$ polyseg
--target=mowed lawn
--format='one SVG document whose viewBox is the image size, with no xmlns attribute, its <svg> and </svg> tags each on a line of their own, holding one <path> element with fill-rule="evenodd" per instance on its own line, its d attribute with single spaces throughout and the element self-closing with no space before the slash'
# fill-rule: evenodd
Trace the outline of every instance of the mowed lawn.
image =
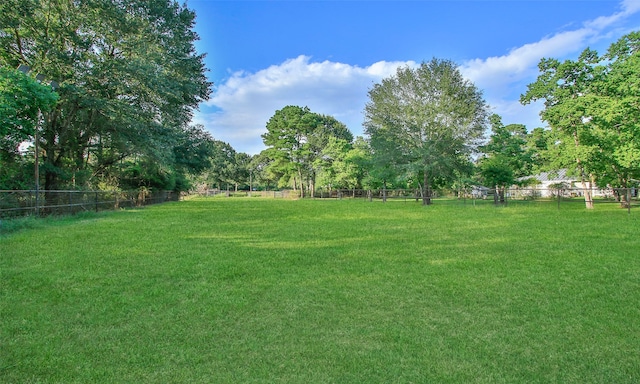
<svg viewBox="0 0 640 384">
<path fill-rule="evenodd" d="M 271 200 L 245 199 L 197 199 L 145 208 L 58 220 L 0 237 L 0 383 L 636 383 L 640 381 L 640 210 L 629 213 L 613 205 L 598 206 L 590 212 L 581 205 L 519 205 L 497 208 L 490 205 L 450 204 L 439 201 L 427 208 L 413 202 L 374 202 L 346 200 Z"/>
</svg>

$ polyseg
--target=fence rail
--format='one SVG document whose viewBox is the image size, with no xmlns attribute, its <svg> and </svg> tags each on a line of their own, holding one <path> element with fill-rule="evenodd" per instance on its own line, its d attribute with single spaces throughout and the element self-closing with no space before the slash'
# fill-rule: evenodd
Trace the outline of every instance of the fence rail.
<svg viewBox="0 0 640 384">
<path fill-rule="evenodd" d="M 580 188 L 511 188 L 505 189 L 503 194 L 498 193 L 494 190 L 483 188 L 470 188 L 458 190 L 432 190 L 430 198 L 434 200 L 453 200 L 463 202 L 469 201 L 478 202 L 488 202 L 502 204 L 508 204 L 515 201 L 547 202 L 560 204 L 569 203 L 584 203 L 584 190 Z M 350 198 L 376 200 L 392 200 L 402 199 L 406 201 L 423 199 L 420 189 L 379 189 L 375 190 L 355 189 L 335 189 L 333 190 L 317 190 L 313 197 L 321 199 L 343 199 Z M 598 189 L 594 188 L 590 190 L 594 204 L 611 203 L 618 203 L 625 207 L 640 205 L 640 201 L 637 188 L 610 188 Z M 276 198 L 300 198 L 300 191 L 229 191 L 209 190 L 200 196 L 249 197 Z"/>
<path fill-rule="evenodd" d="M 169 201 L 175 201 L 180 198 L 180 194 L 172 191 L 109 191 L 45 190 L 0 190 L 0 217 L 15 217 L 33 215 L 52 215 L 72 214 L 84 211 L 98 211 L 137 207 Z"/>
</svg>

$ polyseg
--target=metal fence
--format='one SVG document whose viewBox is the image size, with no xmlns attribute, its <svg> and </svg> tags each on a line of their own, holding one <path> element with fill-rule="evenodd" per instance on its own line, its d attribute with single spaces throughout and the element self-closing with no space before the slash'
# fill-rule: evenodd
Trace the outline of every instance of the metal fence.
<svg viewBox="0 0 640 384">
<path fill-rule="evenodd" d="M 61 190 L 49 191 L 41 190 L 37 192 L 33 190 L 0 190 L 0 217 L 10 217 L 72 214 L 84 211 L 98 211 L 137 207 L 171 201 L 178 201 L 181 194 L 171 191 L 151 191 L 147 190 L 129 191 L 95 191 Z"/>
<path fill-rule="evenodd" d="M 229 191 L 214 189 L 209 190 L 201 191 L 196 194 L 202 197 L 247 197 L 268 198 L 272 198 L 295 199 L 300 197 L 300 191 L 286 190 L 260 191 L 233 191 L 229 190 Z"/>
<path fill-rule="evenodd" d="M 533 202 L 558 204 L 579 203 L 585 204 L 585 191 L 580 188 L 506 188 L 502 194 L 492 189 L 469 188 L 458 190 L 432 190 L 430 198 L 435 201 L 457 202 L 464 204 L 468 202 L 477 203 L 489 203 L 501 205 L 507 205 L 513 202 Z M 387 200 L 422 201 L 422 192 L 418 189 L 392 189 L 366 190 L 352 189 L 350 190 L 343 190 L 321 191 L 316 193 L 316 198 L 365 198 L 371 200 Z M 615 203 L 625 208 L 640 206 L 639 192 L 637 188 L 611 188 L 597 189 L 590 189 L 592 201 L 594 205 L 600 204 Z"/>
<path fill-rule="evenodd" d="M 437 202 L 484 204 L 489 203 L 493 204 L 506 205 L 513 202 L 530 202 L 559 204 L 580 203 L 585 204 L 584 190 L 579 188 L 510 188 L 505 190 L 503 194 L 496 193 L 494 189 L 480 188 L 470 188 L 458 190 L 431 190 L 431 199 Z M 422 201 L 422 196 L 420 189 L 379 189 L 375 190 L 355 189 L 335 189 L 333 190 L 317 190 L 313 197 L 319 199 L 367 199 L 371 201 L 379 200 L 384 201 L 389 200 Z M 640 201 L 637 188 L 612 188 L 598 189 L 594 188 L 590 190 L 594 204 L 616 203 L 625 208 L 640 206 Z M 300 192 L 287 190 L 283 191 L 227 191 L 211 190 L 200 194 L 201 196 L 248 197 L 277 198 L 300 198 Z"/>
</svg>

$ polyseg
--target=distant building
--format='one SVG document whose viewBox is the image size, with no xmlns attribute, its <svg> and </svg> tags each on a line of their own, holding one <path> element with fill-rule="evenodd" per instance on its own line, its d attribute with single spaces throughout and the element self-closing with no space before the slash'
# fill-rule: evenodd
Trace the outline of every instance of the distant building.
<svg viewBox="0 0 640 384">
<path fill-rule="evenodd" d="M 478 199 L 485 199 L 491 194 L 493 194 L 493 190 L 484 186 L 478 185 L 474 185 L 472 188 L 471 194 L 473 198 Z"/>
<path fill-rule="evenodd" d="M 518 181 L 534 180 L 539 182 L 522 189 L 530 191 L 539 197 L 552 197 L 557 195 L 558 189 L 563 189 L 564 196 L 581 196 L 583 192 L 580 179 L 576 176 L 569 175 L 567 169 L 561 169 L 556 171 L 542 172 L 536 175 L 523 177 L 519 178 Z M 587 187 L 592 189 L 593 196 L 607 196 L 610 192 L 608 189 L 602 190 L 596 187 L 589 181 Z"/>
</svg>

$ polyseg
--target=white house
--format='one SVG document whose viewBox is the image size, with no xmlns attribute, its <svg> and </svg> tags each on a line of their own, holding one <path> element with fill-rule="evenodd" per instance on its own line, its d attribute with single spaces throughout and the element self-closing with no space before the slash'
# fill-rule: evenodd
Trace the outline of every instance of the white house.
<svg viewBox="0 0 640 384">
<path fill-rule="evenodd" d="M 523 177 L 518 179 L 519 181 L 530 180 L 535 180 L 540 182 L 524 189 L 534 192 L 540 197 L 551 197 L 557 195 L 558 186 L 562 185 L 566 196 L 580 196 L 583 192 L 581 183 L 579 177 L 569 175 L 566 169 L 559 169 L 561 170 L 546 172 L 541 172 L 540 174 L 531 176 Z M 593 183 L 588 182 L 587 188 L 591 188 L 593 196 L 606 196 L 611 191 L 598 189 Z"/>
</svg>

